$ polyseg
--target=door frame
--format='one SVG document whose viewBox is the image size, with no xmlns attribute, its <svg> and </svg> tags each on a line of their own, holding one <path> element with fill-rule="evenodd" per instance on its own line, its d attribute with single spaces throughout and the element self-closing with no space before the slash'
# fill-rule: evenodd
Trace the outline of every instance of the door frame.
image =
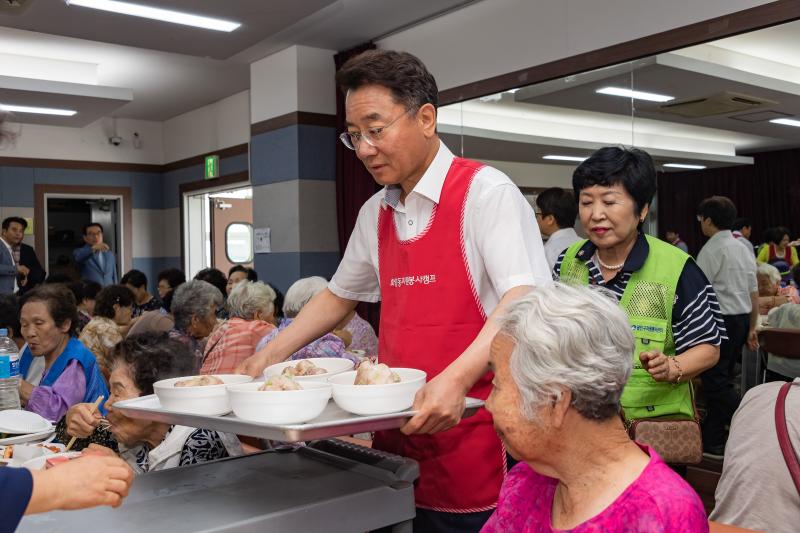
<svg viewBox="0 0 800 533">
<path fill-rule="evenodd" d="M 243 171 L 222 176 L 213 180 L 202 180 L 184 183 L 179 185 L 179 201 L 180 235 L 181 269 L 188 274 L 188 269 L 186 248 L 188 243 L 187 232 L 190 230 L 186 226 L 185 220 L 187 197 L 202 194 L 217 192 L 225 190 L 252 187 L 250 180 L 249 171 Z"/>
<path fill-rule="evenodd" d="M 132 214 L 131 191 L 130 187 L 109 187 L 45 184 L 34 184 L 34 217 L 35 249 L 39 250 L 48 271 L 49 267 L 49 252 L 47 246 L 47 221 L 46 198 L 111 198 L 120 200 L 119 209 L 121 226 L 120 231 L 119 261 L 121 269 L 120 276 L 132 268 Z"/>
</svg>

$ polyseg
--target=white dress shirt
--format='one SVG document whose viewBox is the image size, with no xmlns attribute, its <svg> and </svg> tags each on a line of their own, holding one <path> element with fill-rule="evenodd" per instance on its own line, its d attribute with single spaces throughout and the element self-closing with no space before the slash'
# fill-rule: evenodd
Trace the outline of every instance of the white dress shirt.
<svg viewBox="0 0 800 533">
<path fill-rule="evenodd" d="M 568 228 L 562 228 L 551 234 L 544 246 L 547 261 L 550 269 L 554 268 L 558 258 L 569 246 L 581 239 L 572 227 Z"/>
<path fill-rule="evenodd" d="M 721 313 L 725 315 L 732 315 L 749 314 L 751 310 L 751 301 L 750 294 L 758 291 L 756 277 L 756 264 L 754 256 L 748 253 L 746 247 L 734 238 L 730 230 L 723 230 L 713 235 L 703 247 L 697 257 L 697 264 L 701 268 L 712 285 L 719 301 Z"/>
<path fill-rule="evenodd" d="M 485 313 L 490 314 L 504 294 L 513 287 L 544 285 L 552 282 L 534 212 L 517 187 L 506 175 L 488 165 L 477 172 L 467 195 L 464 226 L 465 253 L 469 270 Z M 439 201 L 444 181 L 454 157 L 445 144 L 441 142 L 437 154 L 429 167 L 403 203 L 399 201 L 400 187 L 387 187 L 377 193 L 362 206 L 342 260 L 328 287 L 333 293 L 346 299 L 375 302 L 380 300 L 377 227 L 379 211 L 382 204 L 392 207 L 398 235 L 404 241 L 418 236 L 426 231 L 434 207 Z"/>
</svg>

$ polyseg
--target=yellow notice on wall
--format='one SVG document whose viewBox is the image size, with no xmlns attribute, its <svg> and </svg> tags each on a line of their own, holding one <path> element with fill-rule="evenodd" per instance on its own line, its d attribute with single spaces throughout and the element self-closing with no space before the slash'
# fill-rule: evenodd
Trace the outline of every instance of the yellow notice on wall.
<svg viewBox="0 0 800 533">
<path fill-rule="evenodd" d="M 25 235 L 33 235 L 34 231 L 34 221 L 32 217 L 24 217 L 27 223 L 27 226 L 24 232 Z"/>
</svg>

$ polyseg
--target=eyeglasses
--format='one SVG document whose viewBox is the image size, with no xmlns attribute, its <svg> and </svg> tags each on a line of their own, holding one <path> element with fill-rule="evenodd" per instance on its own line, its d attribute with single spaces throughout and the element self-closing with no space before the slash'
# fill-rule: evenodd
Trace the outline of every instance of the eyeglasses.
<svg viewBox="0 0 800 533">
<path fill-rule="evenodd" d="M 697 215 L 696 219 L 697 219 L 698 222 L 702 222 L 704 219 L 705 218 L 701 215 Z"/>
<path fill-rule="evenodd" d="M 397 122 L 404 116 L 415 110 L 413 108 L 407 110 L 402 114 L 384 126 L 368 129 L 364 132 L 345 132 L 340 134 L 339 138 L 345 146 L 351 150 L 356 150 L 362 139 L 370 146 L 375 147 L 380 141 L 386 129 L 387 129 Z"/>
</svg>

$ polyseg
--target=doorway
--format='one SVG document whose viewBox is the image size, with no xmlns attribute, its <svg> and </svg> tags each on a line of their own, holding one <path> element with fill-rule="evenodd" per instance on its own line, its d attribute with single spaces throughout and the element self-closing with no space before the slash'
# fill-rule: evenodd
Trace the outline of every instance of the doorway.
<svg viewBox="0 0 800 533">
<path fill-rule="evenodd" d="M 72 252 L 83 245 L 83 227 L 90 223 L 98 223 L 103 226 L 105 242 L 115 254 L 117 270 L 120 276 L 131 268 L 132 216 L 130 187 L 107 187 L 35 184 L 34 191 L 35 248 L 43 259 L 48 275 L 60 273 L 79 279 L 79 273 L 73 260 Z"/>
<path fill-rule="evenodd" d="M 184 193 L 184 242 L 185 272 L 191 277 L 204 268 L 216 268 L 226 274 L 233 265 L 253 267 L 253 234 L 252 187 L 242 187 Z"/>
<path fill-rule="evenodd" d="M 45 255 L 47 270 L 50 274 L 64 274 L 74 278 L 80 278 L 80 273 L 72 258 L 73 250 L 84 246 L 83 227 L 91 223 L 101 224 L 103 230 L 103 239 L 117 259 L 117 273 L 123 268 L 120 262 L 121 253 L 119 247 L 121 240 L 120 197 L 79 197 L 45 194 L 46 212 L 45 222 L 47 229 Z"/>
</svg>

